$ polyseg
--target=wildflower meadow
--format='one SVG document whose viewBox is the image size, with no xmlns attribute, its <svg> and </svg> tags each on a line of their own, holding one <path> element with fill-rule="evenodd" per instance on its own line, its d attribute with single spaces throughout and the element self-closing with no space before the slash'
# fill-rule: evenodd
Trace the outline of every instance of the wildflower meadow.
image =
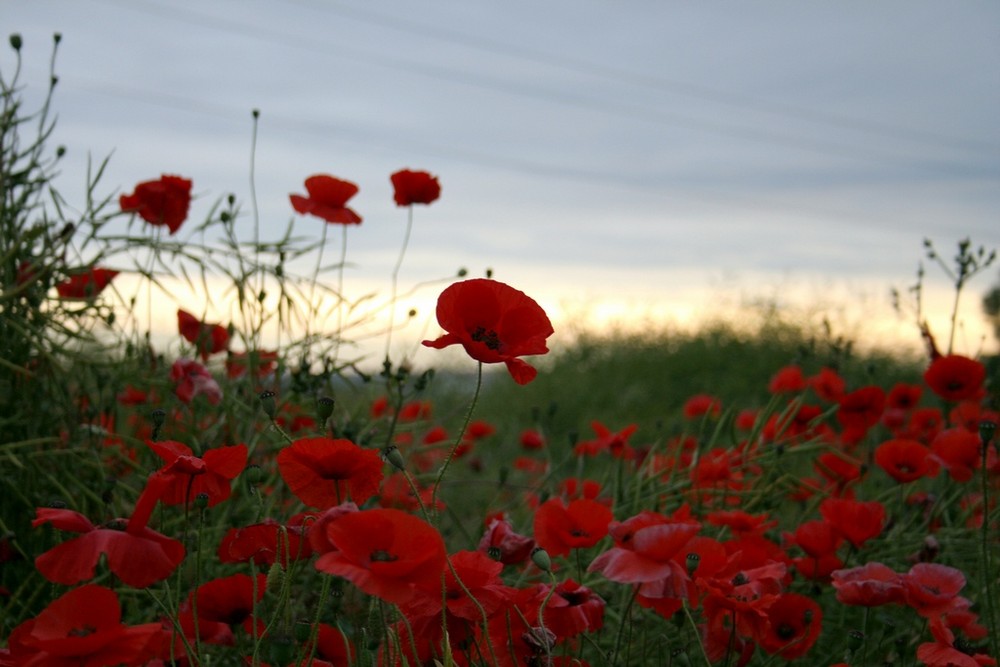
<svg viewBox="0 0 1000 667">
<path fill-rule="evenodd" d="M 52 185 L 63 155 L 52 113 L 55 74 L 40 108 L 24 107 L 20 36 L 11 35 L 16 69 L 0 75 L 0 499 L 0 666 L 178 665 L 495 666 L 757 665 L 971 667 L 996 664 L 1000 653 L 1000 473 L 997 363 L 954 345 L 954 330 L 932 331 L 919 310 L 919 281 L 913 329 L 927 350 L 921 359 L 855 350 L 850 341 L 771 321 L 752 336 L 721 327 L 689 336 L 583 338 L 568 350 L 554 349 L 554 325 L 527 285 L 510 285 L 491 276 L 452 275 L 441 282 L 426 348 L 464 351 L 459 367 L 423 368 L 389 355 L 391 337 L 412 335 L 394 313 L 406 288 L 398 283 L 412 226 L 432 217 L 448 177 L 406 167 L 389 175 L 403 228 L 397 263 L 375 305 L 344 290 L 348 239 L 368 224 L 350 202 L 361 187 L 340 175 L 306 173 L 288 201 L 289 231 L 273 239 L 262 232 L 253 200 L 223 193 L 213 205 L 191 200 L 195 184 L 181 173 L 141 174 L 123 187 L 104 185 L 100 161 L 86 175 L 85 201 L 66 201 Z M 925 258 L 955 285 L 956 305 L 968 281 L 992 266 L 996 252 L 961 239 L 953 256 L 926 242 Z M 351 353 L 350 337 L 378 316 L 387 354 L 372 368 Z M 152 332 L 152 311 L 177 315 L 165 346 Z M 171 291 L 178 283 L 204 300 L 180 299 Z M 341 237 L 339 258 L 327 251 L 328 234 Z"/>
</svg>

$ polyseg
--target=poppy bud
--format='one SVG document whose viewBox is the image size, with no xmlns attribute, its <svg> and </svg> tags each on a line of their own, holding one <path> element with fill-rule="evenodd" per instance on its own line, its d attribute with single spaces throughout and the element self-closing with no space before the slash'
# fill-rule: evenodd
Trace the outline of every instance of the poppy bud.
<svg viewBox="0 0 1000 667">
<path fill-rule="evenodd" d="M 995 434 L 998 425 L 994 422 L 984 420 L 979 423 L 979 433 L 983 446 L 989 445 Z"/>
<path fill-rule="evenodd" d="M 383 460 L 391 464 L 395 468 L 400 471 L 405 471 L 405 462 L 401 453 L 396 445 L 390 445 L 383 449 L 381 453 Z"/>
<path fill-rule="evenodd" d="M 468 270 L 464 267 L 462 267 L 458 269 L 457 273 L 457 277 L 463 278 L 468 275 Z"/>
<path fill-rule="evenodd" d="M 23 44 L 21 35 L 18 33 L 12 33 L 9 38 L 9 42 L 12 48 L 16 51 L 20 51 Z"/>
<path fill-rule="evenodd" d="M 534 564 L 540 569 L 546 572 L 551 572 L 551 559 L 546 550 L 541 547 L 536 547 L 531 551 L 530 556 Z"/>
<path fill-rule="evenodd" d="M 259 399 L 265 413 L 272 421 L 275 419 L 276 411 L 276 407 L 275 392 L 268 390 L 259 393 Z"/>
<path fill-rule="evenodd" d="M 249 484 L 254 485 L 260 484 L 264 478 L 264 473 L 260 465 L 256 464 L 251 464 L 246 467 L 244 474 Z"/>
<path fill-rule="evenodd" d="M 153 424 L 153 428 L 150 440 L 157 441 L 159 437 L 159 432 L 165 421 L 166 413 L 164 409 L 154 409 L 149 415 L 150 420 Z"/>
<path fill-rule="evenodd" d="M 700 555 L 696 553 L 688 553 L 686 556 L 686 563 L 687 571 L 689 575 L 693 575 L 697 568 L 700 563 Z"/>
<path fill-rule="evenodd" d="M 283 636 L 276 636 L 269 641 L 269 653 L 272 664 L 287 664 L 293 661 L 295 657 L 295 645 L 291 638 Z"/>
<path fill-rule="evenodd" d="M 429 369 L 420 374 L 414 384 L 415 390 L 419 392 L 425 390 L 435 375 L 434 369 Z"/>
<path fill-rule="evenodd" d="M 855 651 L 859 649 L 864 645 L 865 637 L 864 633 L 858 630 L 851 630 L 848 635 L 848 647 L 851 652 Z"/>
<path fill-rule="evenodd" d="M 273 592 L 279 591 L 285 582 L 285 572 L 280 562 L 275 561 L 269 569 L 266 578 L 266 588 Z M 281 539 L 280 534 L 278 539 Z"/>
<path fill-rule="evenodd" d="M 317 414 L 320 424 L 325 424 L 327 420 L 331 417 L 334 408 L 335 402 L 334 398 L 327 396 L 322 396 L 317 399 Z"/>
<path fill-rule="evenodd" d="M 62 37 L 61 33 L 57 32 L 53 34 L 53 39 L 55 44 L 59 44 L 61 41 Z"/>
</svg>

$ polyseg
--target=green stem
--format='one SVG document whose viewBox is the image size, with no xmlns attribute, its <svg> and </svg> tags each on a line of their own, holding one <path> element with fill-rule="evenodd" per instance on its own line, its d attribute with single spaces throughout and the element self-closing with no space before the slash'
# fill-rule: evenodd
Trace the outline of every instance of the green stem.
<svg viewBox="0 0 1000 667">
<path fill-rule="evenodd" d="M 982 496 L 981 555 L 983 575 L 985 579 L 984 583 L 987 621 L 990 629 L 990 654 L 994 656 L 1000 655 L 1000 639 L 998 635 L 995 600 L 993 595 L 996 576 L 992 567 L 989 540 L 989 532 L 990 520 L 988 455 L 991 439 L 981 436 L 982 448 L 981 482 Z"/>
<path fill-rule="evenodd" d="M 405 256 L 411 233 L 413 220 L 413 207 L 411 204 L 408 209 L 407 223 L 400 252 L 393 270 L 391 278 L 391 296 L 389 304 L 389 323 L 387 329 L 385 359 L 390 359 L 390 347 L 394 324 L 394 316 L 397 297 L 398 275 Z"/>
<path fill-rule="evenodd" d="M 447 456 L 440 469 L 433 485 L 431 501 L 431 510 L 434 511 L 436 504 L 436 500 L 440 484 L 449 465 L 458 447 L 461 443 L 470 422 L 481 390 L 483 373 L 482 372 L 482 362 L 478 362 L 477 371 L 477 381 L 475 391 L 469 409 L 467 413 L 462 427 L 458 434 L 454 443 L 450 449 Z"/>
</svg>

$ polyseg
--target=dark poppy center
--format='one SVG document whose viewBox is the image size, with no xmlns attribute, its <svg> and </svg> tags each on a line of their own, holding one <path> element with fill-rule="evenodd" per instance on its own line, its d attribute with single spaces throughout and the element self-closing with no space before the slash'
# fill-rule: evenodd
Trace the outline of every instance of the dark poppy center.
<svg viewBox="0 0 1000 667">
<path fill-rule="evenodd" d="M 498 351 L 501 344 L 497 333 L 493 329 L 488 330 L 481 326 L 478 326 L 471 334 L 472 340 L 483 343 L 488 348 L 494 351 Z"/>
<path fill-rule="evenodd" d="M 574 537 L 587 537 L 590 535 L 587 532 L 577 528 L 570 531 L 570 535 Z"/>
<path fill-rule="evenodd" d="M 370 553 L 370 560 L 374 562 L 393 562 L 398 560 L 398 556 L 389 553 L 383 550 L 378 550 Z"/>
<path fill-rule="evenodd" d="M 84 626 L 70 630 L 67 636 L 70 637 L 86 637 L 97 632 L 97 629 L 93 626 L 88 625 L 84 625 Z"/>
<path fill-rule="evenodd" d="M 788 640 L 792 638 L 796 635 L 796 631 L 794 627 L 787 623 L 783 623 L 777 628 L 776 633 L 781 639 Z"/>
<path fill-rule="evenodd" d="M 749 579 L 744 573 L 740 572 L 732 579 L 732 584 L 735 586 L 739 586 L 747 584 L 749 581 Z"/>
</svg>

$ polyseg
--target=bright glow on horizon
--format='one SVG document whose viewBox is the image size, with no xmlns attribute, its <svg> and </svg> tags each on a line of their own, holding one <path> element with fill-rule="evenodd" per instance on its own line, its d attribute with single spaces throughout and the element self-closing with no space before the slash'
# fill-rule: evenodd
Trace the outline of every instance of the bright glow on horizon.
<svg viewBox="0 0 1000 667">
<path fill-rule="evenodd" d="M 584 334 L 694 333 L 700 328 L 720 323 L 753 333 L 772 313 L 782 322 L 801 326 L 808 332 L 822 333 L 824 321 L 829 322 L 832 338 L 843 337 L 862 349 L 877 349 L 919 357 L 923 349 L 914 314 L 903 318 L 889 305 L 888 288 L 883 288 L 879 299 L 855 286 L 828 283 L 822 291 L 804 280 L 778 290 L 712 287 L 671 291 L 658 298 L 594 293 L 585 297 L 568 298 L 554 286 L 532 293 L 530 286 L 524 289 L 546 309 L 556 331 L 548 347 L 556 352 Z M 224 303 L 215 298 L 214 307 L 206 307 L 205 297 L 193 293 L 178 279 L 163 281 L 178 303 L 154 292 L 155 311 L 150 319 L 145 285 L 138 276 L 122 274 L 113 285 L 125 304 L 134 293 L 137 307 L 129 312 L 119 305 L 121 328 L 142 333 L 150 325 L 154 347 L 170 354 L 180 354 L 183 342 L 177 334 L 176 310 L 179 306 L 205 321 L 238 324 L 239 311 L 234 301 Z M 379 369 L 385 356 L 388 286 L 347 279 L 358 294 L 374 295 L 365 306 L 345 317 L 343 344 L 336 346 L 337 303 L 328 296 L 316 310 L 327 314 L 321 327 L 314 325 L 318 346 L 312 351 L 335 357 L 340 361 L 359 360 L 359 366 L 367 371 Z M 405 360 L 419 367 L 460 365 L 464 358 L 457 349 L 445 353 L 421 347 L 420 340 L 436 337 L 441 332 L 433 316 L 439 289 L 420 291 L 396 304 L 391 356 L 396 364 Z M 974 356 L 996 350 L 996 342 L 980 310 L 980 294 L 970 291 L 962 300 L 955 339 L 955 352 Z M 942 351 L 947 348 L 953 292 L 945 288 L 924 288 L 924 313 Z M 279 332 L 275 321 L 261 330 L 261 347 L 289 351 L 289 343 L 305 334 L 303 327 L 296 325 Z M 214 294 L 222 294 L 228 286 L 219 279 L 211 279 L 208 285 Z M 243 348 L 237 336 L 232 347 L 235 351 Z"/>
</svg>

